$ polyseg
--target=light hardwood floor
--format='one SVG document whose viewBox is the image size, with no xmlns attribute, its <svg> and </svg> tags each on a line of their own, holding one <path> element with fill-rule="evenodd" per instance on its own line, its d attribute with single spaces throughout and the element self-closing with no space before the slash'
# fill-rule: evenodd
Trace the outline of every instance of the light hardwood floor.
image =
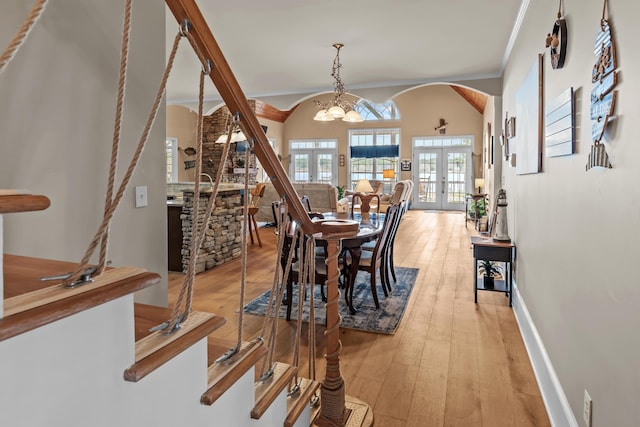
<svg viewBox="0 0 640 427">
<path fill-rule="evenodd" d="M 463 213 L 434 213 L 414 210 L 406 214 L 399 229 L 395 246 L 395 266 L 418 267 L 420 271 L 401 324 L 393 336 L 347 330 L 339 331 L 342 342 L 341 366 L 348 394 L 365 401 L 373 408 L 376 426 L 466 426 L 549 426 L 549 420 L 512 309 L 508 307 L 508 300 L 502 293 L 480 292 L 477 305 L 473 300 L 473 261 L 469 237 L 474 231 L 471 225 L 465 230 Z M 212 335 L 223 339 L 235 340 L 237 333 L 241 263 L 237 260 L 197 275 L 194 298 L 194 309 L 226 316 L 228 323 Z M 249 246 L 246 303 L 271 288 L 275 263 L 275 237 L 271 228 L 260 228 L 263 247 Z M 290 363 L 296 321 L 279 323 L 276 359 Z M 244 332 L 246 340 L 257 336 L 262 326 L 263 317 L 245 315 Z M 317 377 L 322 378 L 324 371 L 324 327 L 317 326 Z M 183 274 L 170 273 L 170 304 L 176 300 Z M 308 370 L 306 361 L 300 370 L 304 376 Z M 303 351 L 306 356 L 307 339 L 303 339 Z M 306 337 L 306 323 L 302 331 Z"/>
</svg>

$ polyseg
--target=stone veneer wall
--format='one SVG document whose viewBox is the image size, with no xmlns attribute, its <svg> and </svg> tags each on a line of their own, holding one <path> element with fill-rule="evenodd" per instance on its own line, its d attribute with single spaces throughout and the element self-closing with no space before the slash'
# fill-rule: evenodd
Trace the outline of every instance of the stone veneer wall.
<svg viewBox="0 0 640 427">
<path fill-rule="evenodd" d="M 196 274 L 237 258 L 241 256 L 242 220 L 243 222 L 241 194 L 239 190 L 229 190 L 218 193 L 212 213 L 205 235 L 196 264 Z M 192 236 L 194 191 L 184 191 L 184 202 L 181 215 L 183 236 L 182 252 L 182 260 L 183 272 L 186 272 L 191 258 L 190 247 Z M 200 193 L 199 210 L 199 217 L 203 217 L 211 194 L 210 192 Z"/>
<path fill-rule="evenodd" d="M 203 117 L 203 160 L 202 171 L 210 175 L 215 179 L 218 170 L 220 166 L 220 160 L 224 145 L 215 143 L 219 136 L 227 131 L 226 126 L 228 123 L 229 111 L 227 107 L 223 106 L 214 112 L 212 115 Z M 245 165 L 248 163 L 248 168 L 256 168 L 256 157 L 248 152 L 236 152 L 237 143 L 231 143 L 229 155 L 222 165 L 223 169 L 222 182 L 228 182 L 244 184 L 244 173 L 237 174 L 233 172 L 233 168 L 238 168 L 238 160 L 244 161 Z M 249 178 L 249 184 L 252 185 L 256 184 L 256 173 L 250 173 Z M 249 100 L 250 107 L 255 111 L 255 100 Z"/>
</svg>

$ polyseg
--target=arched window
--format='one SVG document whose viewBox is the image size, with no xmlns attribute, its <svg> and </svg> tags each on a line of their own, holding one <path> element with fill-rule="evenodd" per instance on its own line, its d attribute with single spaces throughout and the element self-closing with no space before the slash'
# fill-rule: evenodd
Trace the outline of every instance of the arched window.
<svg viewBox="0 0 640 427">
<path fill-rule="evenodd" d="M 385 103 L 379 104 L 374 103 L 365 99 L 362 99 L 356 103 L 355 110 L 360 114 L 364 121 L 396 120 L 401 119 L 396 105 L 393 101 L 386 101 Z"/>
</svg>

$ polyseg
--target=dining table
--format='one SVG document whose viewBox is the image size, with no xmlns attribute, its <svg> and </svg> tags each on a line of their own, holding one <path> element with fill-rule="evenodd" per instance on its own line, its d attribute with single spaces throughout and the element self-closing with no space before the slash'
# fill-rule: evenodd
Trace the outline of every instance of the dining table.
<svg viewBox="0 0 640 427">
<path fill-rule="evenodd" d="M 372 213 L 368 215 L 364 215 L 359 213 L 346 213 L 324 212 L 313 220 L 315 221 L 326 221 L 346 219 L 358 222 L 359 227 L 356 235 L 341 239 L 340 257 L 347 254 L 351 257 L 351 261 L 347 276 L 347 282 L 344 287 L 345 302 L 351 314 L 356 314 L 357 310 L 353 305 L 353 289 L 355 282 L 362 253 L 362 244 L 376 240 L 382 231 L 384 222 L 384 214 Z M 313 235 L 317 247 L 327 247 L 327 241 L 323 237 L 321 233 L 317 233 Z M 287 234 L 290 238 L 291 237 L 292 226 Z"/>
</svg>

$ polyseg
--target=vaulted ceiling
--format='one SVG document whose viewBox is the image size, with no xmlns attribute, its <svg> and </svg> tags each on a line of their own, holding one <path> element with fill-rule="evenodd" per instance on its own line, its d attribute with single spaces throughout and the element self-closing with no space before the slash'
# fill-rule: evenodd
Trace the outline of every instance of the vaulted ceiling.
<svg viewBox="0 0 640 427">
<path fill-rule="evenodd" d="M 386 97 L 411 87 L 437 82 L 462 84 L 453 88 L 479 111 L 483 111 L 486 98 L 464 88 L 469 81 L 500 78 L 512 40 L 529 0 L 399 0 L 394 2 L 379 0 L 324 1 L 298 0 L 237 0 L 233 1 L 199 0 L 198 4 L 235 75 L 248 98 L 260 99 L 282 110 L 288 110 L 301 101 L 315 95 L 333 90 L 331 68 L 336 52 L 332 44 L 338 42 L 346 44 L 340 54 L 342 65 L 341 73 L 347 92 L 362 96 L 379 91 Z M 167 89 L 168 103 L 193 103 L 197 98 L 199 63 L 185 43 L 177 58 Z M 171 13 L 167 10 L 167 49 L 171 43 L 178 27 Z M 205 96 L 208 101 L 220 100 L 214 86 L 209 83 Z"/>
</svg>

